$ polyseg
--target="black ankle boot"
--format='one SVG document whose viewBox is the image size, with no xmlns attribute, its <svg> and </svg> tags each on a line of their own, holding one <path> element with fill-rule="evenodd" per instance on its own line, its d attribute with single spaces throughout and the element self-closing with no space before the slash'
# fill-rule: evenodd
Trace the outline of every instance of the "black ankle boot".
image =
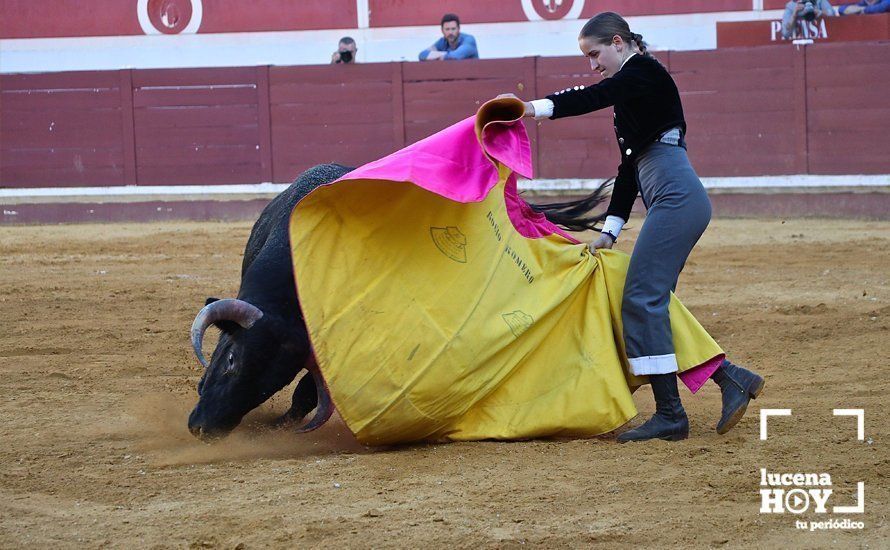
<svg viewBox="0 0 890 550">
<path fill-rule="evenodd" d="M 750 399 L 754 399 L 762 392 L 765 382 L 763 378 L 755 373 L 735 365 L 725 359 L 723 363 L 710 377 L 720 386 L 722 397 L 722 410 L 721 417 L 717 425 L 717 432 L 724 435 L 739 422 L 745 413 Z"/>
<path fill-rule="evenodd" d="M 672 441 L 682 440 L 688 437 L 689 426 L 688 419 L 679 396 L 676 373 L 656 375 L 649 375 L 649 380 L 655 397 L 656 405 L 655 415 L 642 425 L 619 435 L 617 440 L 621 443 L 654 439 L 662 439 Z"/>
</svg>

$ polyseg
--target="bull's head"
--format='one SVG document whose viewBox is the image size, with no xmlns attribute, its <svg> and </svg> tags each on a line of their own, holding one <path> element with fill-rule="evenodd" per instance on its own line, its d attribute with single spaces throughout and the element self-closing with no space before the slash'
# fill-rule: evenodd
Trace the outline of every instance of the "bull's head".
<svg viewBox="0 0 890 550">
<path fill-rule="evenodd" d="M 192 346 L 205 371 L 198 385 L 199 401 L 190 415 L 188 424 L 191 432 L 202 439 L 224 436 L 238 425 L 244 416 L 291 382 L 302 368 L 307 350 L 287 334 L 284 324 L 273 315 L 266 315 L 257 307 L 243 300 L 208 298 L 207 303 L 194 320 L 191 330 Z M 219 340 L 208 365 L 202 351 L 203 334 L 212 324 L 222 330 Z"/>
</svg>

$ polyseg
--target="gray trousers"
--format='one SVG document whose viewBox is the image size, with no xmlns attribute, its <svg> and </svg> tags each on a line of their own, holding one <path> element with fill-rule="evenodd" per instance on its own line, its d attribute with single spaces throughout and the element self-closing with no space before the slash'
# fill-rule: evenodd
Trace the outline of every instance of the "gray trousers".
<svg viewBox="0 0 890 550">
<path fill-rule="evenodd" d="M 691 251 L 705 230 L 711 218 L 711 205 L 705 189 L 689 162 L 685 148 L 656 142 L 639 156 L 636 166 L 636 174 L 647 213 L 630 260 L 625 283 L 622 306 L 623 332 L 627 356 L 635 375 L 663 374 L 677 371 L 668 308 L 671 291 L 675 289 L 679 275 Z"/>
</svg>

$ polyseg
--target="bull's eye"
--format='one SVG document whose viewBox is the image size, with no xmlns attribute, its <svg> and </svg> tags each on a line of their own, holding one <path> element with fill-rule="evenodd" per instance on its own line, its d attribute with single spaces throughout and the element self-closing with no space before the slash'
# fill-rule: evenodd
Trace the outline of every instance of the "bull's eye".
<svg viewBox="0 0 890 550">
<path fill-rule="evenodd" d="M 233 352 L 230 352 L 228 356 L 228 360 L 226 369 L 225 374 L 229 374 L 233 372 L 235 367 L 235 357 Z"/>
</svg>

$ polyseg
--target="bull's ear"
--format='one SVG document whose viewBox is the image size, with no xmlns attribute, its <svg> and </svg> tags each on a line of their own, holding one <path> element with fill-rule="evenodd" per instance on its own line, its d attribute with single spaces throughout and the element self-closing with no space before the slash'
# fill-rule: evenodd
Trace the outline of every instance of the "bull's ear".
<svg viewBox="0 0 890 550">
<path fill-rule="evenodd" d="M 232 333 L 236 331 L 241 328 L 236 322 L 227 320 L 221 320 L 212 324 L 223 332 Z"/>
<path fill-rule="evenodd" d="M 221 320 L 223 321 L 218 321 L 212 324 L 222 331 L 231 333 L 238 329 L 239 325 L 233 321 Z M 221 300 L 215 297 L 208 297 L 205 301 L 205 307 L 210 304 L 214 302 Z"/>
</svg>

